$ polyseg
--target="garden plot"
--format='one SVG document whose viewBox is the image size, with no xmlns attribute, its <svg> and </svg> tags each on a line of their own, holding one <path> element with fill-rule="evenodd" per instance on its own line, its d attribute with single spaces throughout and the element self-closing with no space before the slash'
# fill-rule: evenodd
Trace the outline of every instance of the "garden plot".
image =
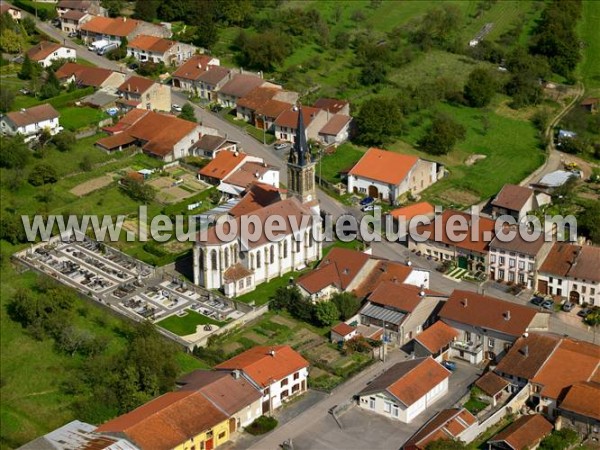
<svg viewBox="0 0 600 450">
<path fill-rule="evenodd" d="M 148 181 L 148 184 L 154 187 L 158 190 L 157 196 L 157 200 L 162 203 L 168 204 L 177 203 L 197 194 L 207 188 L 206 185 L 198 181 L 193 173 L 184 169 L 177 167 L 167 171 L 171 176 L 161 176 Z"/>
<path fill-rule="evenodd" d="M 92 192 L 105 187 L 109 185 L 113 182 L 113 177 L 110 173 L 87 181 L 80 184 L 72 188 L 69 192 L 79 197 L 84 196 Z"/>
</svg>

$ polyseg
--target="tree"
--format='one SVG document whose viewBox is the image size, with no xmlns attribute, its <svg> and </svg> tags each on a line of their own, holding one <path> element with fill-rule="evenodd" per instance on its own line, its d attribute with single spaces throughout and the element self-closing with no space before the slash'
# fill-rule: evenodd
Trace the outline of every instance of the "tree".
<svg viewBox="0 0 600 450">
<path fill-rule="evenodd" d="M 439 439 L 428 443 L 425 450 L 459 450 L 467 448 L 465 444 L 460 441 L 447 439 Z"/>
<path fill-rule="evenodd" d="M 48 75 L 46 81 L 42 86 L 40 91 L 40 95 L 42 99 L 46 99 L 54 97 L 60 94 L 61 89 L 61 85 L 53 70 L 48 70 Z"/>
<path fill-rule="evenodd" d="M 30 59 L 27 53 L 26 53 L 22 64 L 21 69 L 18 75 L 19 78 L 25 80 L 30 80 L 40 73 L 42 72 L 38 68 L 34 67 L 36 66 L 40 67 Z"/>
<path fill-rule="evenodd" d="M 505 86 L 506 93 L 513 98 L 512 107 L 519 108 L 525 106 L 538 104 L 543 99 L 543 93 L 540 81 L 548 76 L 550 72 L 547 60 L 543 57 L 530 55 L 523 49 L 519 47 L 507 58 L 506 65 L 511 75 L 509 82 Z"/>
<path fill-rule="evenodd" d="M 27 166 L 31 155 L 31 151 L 20 134 L 13 137 L 3 137 L 0 147 L 0 167 L 22 169 Z"/>
<path fill-rule="evenodd" d="M 482 107 L 488 105 L 495 93 L 497 86 L 496 80 L 494 74 L 489 70 L 482 68 L 476 68 L 470 73 L 464 88 L 464 96 L 470 106 L 475 107 Z"/>
<path fill-rule="evenodd" d="M 87 172 L 91 171 L 93 167 L 93 163 L 91 158 L 89 154 L 86 153 L 83 157 L 79 165 L 81 170 Z"/>
<path fill-rule="evenodd" d="M 364 85 L 369 86 L 385 82 L 387 73 L 387 66 L 383 62 L 379 61 L 374 61 L 370 63 L 365 65 L 361 71 L 360 80 Z"/>
<path fill-rule="evenodd" d="M 333 47 L 340 50 L 344 50 L 347 49 L 350 43 L 350 34 L 346 31 L 341 31 L 337 32 L 333 40 Z"/>
<path fill-rule="evenodd" d="M 596 244 L 600 244 L 600 220 L 597 219 L 600 217 L 600 201 L 597 200 L 588 205 L 578 217 L 578 232 L 586 236 Z"/>
<path fill-rule="evenodd" d="M 10 111 L 12 107 L 15 97 L 14 93 L 8 89 L 4 87 L 0 87 L 0 112 L 4 113 Z"/>
<path fill-rule="evenodd" d="M 140 181 L 134 180 L 130 178 L 124 178 L 121 182 L 121 189 L 130 197 L 134 200 L 144 203 L 149 203 L 153 201 L 156 195 L 156 189 L 150 185 L 144 183 Z"/>
<path fill-rule="evenodd" d="M 316 304 L 313 309 L 313 313 L 315 321 L 321 326 L 330 326 L 339 319 L 340 313 L 334 303 L 329 301 L 321 301 Z"/>
<path fill-rule="evenodd" d="M 157 18 L 157 13 L 161 3 L 161 0 L 139 0 L 135 2 L 134 15 L 135 18 L 150 22 L 151 22 Z"/>
<path fill-rule="evenodd" d="M 76 138 L 74 133 L 66 130 L 64 130 L 57 134 L 52 138 L 52 141 L 56 147 L 59 151 L 64 152 L 72 149 L 76 142 Z"/>
<path fill-rule="evenodd" d="M 191 25 L 193 25 L 197 28 L 194 40 L 194 44 L 200 47 L 211 49 L 218 40 L 218 34 L 216 12 L 217 3 L 209 0 L 196 0 L 193 2 L 189 2 L 190 6 L 190 10 L 189 17 L 191 21 Z"/>
<path fill-rule="evenodd" d="M 29 175 L 28 179 L 29 183 L 35 186 L 40 186 L 45 184 L 54 183 L 58 180 L 58 175 L 54 167 L 46 163 L 40 163 L 32 169 Z"/>
<path fill-rule="evenodd" d="M 236 39 L 236 44 L 240 49 L 242 65 L 260 70 L 271 71 L 285 59 L 291 53 L 291 47 L 289 38 L 285 35 L 270 31 L 254 35 L 250 35 L 242 31 Z"/>
<path fill-rule="evenodd" d="M 565 450 L 571 447 L 579 441 L 579 435 L 575 430 L 567 428 L 563 428 L 557 431 L 553 431 L 550 435 L 543 439 L 539 447 L 540 450 Z"/>
<path fill-rule="evenodd" d="M 196 119 L 194 108 L 190 103 L 187 103 L 182 106 L 182 108 L 181 112 L 178 116 L 179 118 L 193 122 L 197 122 L 197 117 Z"/>
<path fill-rule="evenodd" d="M 15 215 L 4 214 L 0 219 L 0 238 L 14 245 L 15 245 L 26 240 L 22 223 L 19 216 Z"/>
<path fill-rule="evenodd" d="M 31 17 L 27 16 L 22 19 L 21 20 L 21 25 L 27 34 L 27 35 L 31 36 L 37 33 L 35 21 L 31 18 Z"/>
<path fill-rule="evenodd" d="M 396 138 L 402 134 L 404 124 L 403 117 L 399 104 L 395 99 L 384 97 L 375 97 L 364 101 L 355 118 L 358 131 L 358 141 L 366 145 L 380 145 L 391 142 Z"/>
<path fill-rule="evenodd" d="M 7 53 L 17 53 L 21 51 L 22 45 L 22 41 L 20 36 L 14 31 L 9 29 L 4 29 L 0 34 L 0 50 Z"/>
<path fill-rule="evenodd" d="M 108 13 L 110 17 L 116 17 L 121 15 L 121 11 L 124 6 L 124 0 L 101 0 L 102 7 L 106 8 Z"/>
<path fill-rule="evenodd" d="M 331 302 L 335 304 L 340 314 L 340 319 L 344 321 L 348 319 L 356 314 L 360 306 L 360 302 L 358 298 L 352 294 L 347 292 L 340 292 L 342 293 L 337 293 L 332 296 Z"/>
<path fill-rule="evenodd" d="M 464 140 L 466 136 L 466 128 L 457 122 L 449 116 L 445 114 L 437 114 L 433 119 L 432 123 L 428 128 L 425 135 L 418 141 L 418 146 L 429 153 L 437 155 L 447 154 L 451 151 L 458 141 Z"/>
</svg>

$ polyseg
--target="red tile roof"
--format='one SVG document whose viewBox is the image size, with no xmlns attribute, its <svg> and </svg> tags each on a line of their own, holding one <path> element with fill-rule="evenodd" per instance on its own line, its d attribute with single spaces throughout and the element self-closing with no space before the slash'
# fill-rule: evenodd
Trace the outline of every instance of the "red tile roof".
<svg viewBox="0 0 600 450">
<path fill-rule="evenodd" d="M 274 87 L 264 87 L 258 86 L 250 91 L 249 93 L 242 97 L 238 99 L 236 105 L 240 107 L 246 108 L 254 111 L 258 108 L 264 105 L 276 95 L 276 94 L 282 90 Z"/>
<path fill-rule="evenodd" d="M 63 47 L 63 46 L 56 43 L 45 41 L 43 41 L 28 50 L 27 54 L 32 61 L 38 62 L 43 60 L 51 54 Z"/>
<path fill-rule="evenodd" d="M 367 395 L 379 392 L 385 391 L 395 397 L 407 407 L 413 404 L 446 379 L 450 377 L 451 372 L 446 369 L 430 357 L 425 358 L 419 358 L 398 363 L 393 366 L 370 383 L 359 395 Z"/>
<path fill-rule="evenodd" d="M 537 313 L 536 309 L 469 291 L 454 290 L 439 313 L 439 317 L 447 323 L 451 321 L 496 331 L 511 336 L 518 337 L 527 331 Z"/>
<path fill-rule="evenodd" d="M 10 112 L 6 114 L 7 118 L 18 127 L 29 125 L 60 117 L 60 113 L 49 104 L 42 104 L 40 105 L 31 107 L 23 110 Z"/>
<path fill-rule="evenodd" d="M 199 76 L 207 70 L 209 66 L 209 62 L 214 58 L 204 55 L 193 55 L 189 60 L 184 63 L 174 72 L 172 76 L 178 78 L 182 78 L 192 80 L 197 80 Z"/>
<path fill-rule="evenodd" d="M 554 428 L 552 424 L 545 419 L 542 415 L 536 414 L 521 417 L 489 440 L 488 443 L 494 443 L 505 442 L 512 450 L 525 450 L 538 444 L 542 439 L 550 434 Z"/>
<path fill-rule="evenodd" d="M 117 148 L 131 145 L 136 142 L 136 138 L 127 133 L 118 133 L 99 139 L 96 144 L 108 150 L 118 149 Z"/>
<path fill-rule="evenodd" d="M 436 216 L 434 220 L 429 224 L 417 226 L 417 232 L 423 235 L 429 232 L 429 241 L 447 244 L 459 248 L 480 253 L 486 253 L 489 247 L 489 243 L 494 239 L 495 231 L 495 223 L 493 220 L 464 212 L 453 210 L 446 210 L 440 215 Z M 460 220 L 466 220 L 466 232 L 460 224 Z M 441 236 L 436 236 L 436 229 L 441 230 Z M 474 222 L 477 222 L 477 234 L 475 234 Z M 448 230 L 452 231 L 455 236 L 449 236 Z M 456 228 L 448 224 L 456 224 Z M 440 221 L 441 225 L 435 225 Z"/>
<path fill-rule="evenodd" d="M 192 437 L 208 430 L 229 418 L 200 392 L 184 390 L 166 393 L 130 412 L 103 424 L 96 431 L 110 434 L 123 435 L 144 450 L 169 450 L 183 444 Z"/>
<path fill-rule="evenodd" d="M 440 320 L 436 322 L 431 326 L 415 337 L 415 340 L 425 347 L 430 353 L 435 354 L 459 336 L 457 331 Z"/>
<path fill-rule="evenodd" d="M 155 83 L 153 80 L 146 78 L 134 75 L 126 80 L 119 86 L 118 90 L 123 92 L 136 93 L 143 94 L 152 87 Z"/>
<path fill-rule="evenodd" d="M 208 65 L 207 70 L 198 75 L 198 80 L 203 82 L 209 85 L 216 85 L 231 76 L 232 70 L 228 68 L 223 67 L 214 65 Z"/>
<path fill-rule="evenodd" d="M 371 294 L 368 298 L 368 300 L 379 305 L 388 306 L 400 311 L 408 313 L 413 312 L 423 299 L 422 292 L 427 296 L 441 296 L 443 295 L 427 289 L 422 289 L 414 285 L 398 283 L 387 281 L 379 284 L 375 290 Z"/>
<path fill-rule="evenodd" d="M 584 383 L 577 383 L 570 387 L 566 395 L 560 404 L 561 409 L 575 413 L 582 416 L 591 418 L 596 420 L 600 420 L 600 384 L 591 382 L 586 382 Z"/>
<path fill-rule="evenodd" d="M 245 153 L 229 151 L 230 150 L 222 150 L 216 154 L 215 158 L 210 161 L 207 165 L 200 169 L 198 173 L 202 176 L 220 180 L 222 180 L 231 174 L 235 169 L 241 165 L 246 158 L 247 155 Z"/>
<path fill-rule="evenodd" d="M 333 115 L 323 128 L 319 132 L 319 134 L 330 135 L 335 136 L 343 130 L 346 126 L 352 119 L 351 117 L 345 115 L 337 114 Z"/>
<path fill-rule="evenodd" d="M 600 282 L 600 276 L 600 247 L 585 245 L 583 246 L 561 242 L 557 242 L 553 246 L 539 270 L 539 272 L 562 277 L 576 278 L 582 280 Z"/>
<path fill-rule="evenodd" d="M 128 43 L 127 47 L 157 53 L 163 53 L 167 52 L 170 48 L 177 44 L 175 43 L 177 42 L 159 37 L 147 35 L 137 35 L 133 40 Z"/>
<path fill-rule="evenodd" d="M 400 184 L 408 175 L 413 168 L 418 163 L 419 158 L 412 155 L 407 155 L 375 148 L 370 148 L 349 172 L 349 175 L 366 178 L 391 184 L 396 185 Z"/>
<path fill-rule="evenodd" d="M 270 185 L 258 182 L 254 182 L 247 192 L 238 204 L 233 207 L 229 212 L 230 215 L 236 217 L 251 213 L 252 212 L 281 200 L 282 199 L 281 190 Z"/>
<path fill-rule="evenodd" d="M 411 267 L 398 262 L 386 260 L 380 260 L 354 291 L 354 294 L 361 299 L 366 297 L 370 294 L 382 283 L 388 281 L 396 283 L 403 283 L 408 277 L 412 271 Z"/>
<path fill-rule="evenodd" d="M 389 213 L 394 219 L 398 220 L 403 219 L 408 223 L 410 220 L 416 216 L 421 215 L 432 217 L 434 213 L 435 209 L 433 205 L 427 202 L 420 202 L 405 207 L 399 208 L 393 210 Z"/>
<path fill-rule="evenodd" d="M 59 80 L 75 76 L 76 83 L 85 86 L 100 87 L 104 81 L 114 73 L 113 71 L 104 68 L 84 66 L 76 63 L 68 62 L 61 67 L 56 71 L 56 75 Z"/>
<path fill-rule="evenodd" d="M 339 335 L 343 337 L 348 335 L 355 331 L 357 329 L 356 328 L 347 324 L 347 323 L 342 322 L 338 324 L 331 328 L 331 332 L 337 333 Z"/>
<path fill-rule="evenodd" d="M 510 383 L 506 380 L 495 373 L 490 371 L 486 373 L 475 382 L 475 385 L 491 398 L 506 388 Z"/>
<path fill-rule="evenodd" d="M 88 13 L 84 11 L 74 10 L 69 10 L 61 16 L 61 19 L 66 19 L 76 21 L 78 22 L 83 18 L 88 15 Z"/>
<path fill-rule="evenodd" d="M 258 346 L 250 349 L 216 366 L 215 369 L 227 369 L 231 370 L 236 369 L 241 370 L 255 382 L 260 386 L 267 387 L 276 382 L 300 370 L 309 366 L 309 364 L 302 356 L 287 345 L 281 345 L 277 346 Z"/>
<path fill-rule="evenodd" d="M 223 180 L 227 183 L 244 188 L 246 188 L 256 181 L 266 173 L 271 170 L 279 170 L 275 167 L 267 164 L 254 161 L 248 161 L 243 164 L 236 170 Z"/>
<path fill-rule="evenodd" d="M 560 343 L 561 338 L 557 335 L 548 333 L 528 333 L 528 335 L 520 337 L 501 360 L 496 368 L 497 372 L 510 375 L 528 380 L 532 379 Z"/>
<path fill-rule="evenodd" d="M 255 88 L 265 83 L 263 79 L 255 75 L 249 74 L 234 74 L 231 80 L 230 80 L 221 87 L 220 93 L 234 97 L 239 98 L 243 97 Z"/>
<path fill-rule="evenodd" d="M 328 286 L 333 285 L 337 286 L 340 290 L 345 290 L 358 274 L 369 260 L 370 256 L 362 252 L 338 247 L 334 247 L 322 260 L 316 269 L 302 276 L 297 280 L 297 284 L 310 293 L 316 293 Z"/>
<path fill-rule="evenodd" d="M 509 210 L 518 211 L 521 209 L 534 194 L 533 190 L 527 187 L 516 185 L 506 184 L 492 202 L 493 206 L 504 208 Z"/>
<path fill-rule="evenodd" d="M 456 408 L 443 410 L 433 417 L 406 442 L 403 446 L 403 450 L 425 450 L 428 444 L 434 441 L 445 439 L 453 439 L 458 440 L 462 432 L 478 421 L 470 412 L 465 409 L 458 409 Z"/>
<path fill-rule="evenodd" d="M 336 114 L 344 108 L 348 103 L 347 101 L 343 100 L 327 98 L 320 98 L 314 103 L 313 107 L 329 111 L 331 113 Z"/>
<path fill-rule="evenodd" d="M 102 34 L 121 37 L 125 37 L 134 32 L 140 22 L 134 19 L 122 17 L 115 18 L 111 18 L 99 16 L 95 16 L 95 17 L 81 26 L 81 30 L 98 34 Z"/>
<path fill-rule="evenodd" d="M 223 274 L 224 278 L 227 282 L 237 281 L 245 278 L 254 274 L 249 270 L 239 263 L 237 263 L 228 268 Z"/>
<path fill-rule="evenodd" d="M 271 119 L 276 118 L 285 111 L 290 109 L 292 106 L 291 104 L 279 100 L 271 99 L 262 105 L 256 108 L 255 113 L 261 115 L 263 115 Z"/>
<path fill-rule="evenodd" d="M 282 127 L 287 127 L 292 129 L 296 129 L 298 121 L 298 111 L 290 108 L 279 115 L 275 121 L 275 125 Z M 322 110 L 315 108 L 307 106 L 302 106 L 302 113 L 305 127 L 309 126 L 315 116 Z"/>
</svg>

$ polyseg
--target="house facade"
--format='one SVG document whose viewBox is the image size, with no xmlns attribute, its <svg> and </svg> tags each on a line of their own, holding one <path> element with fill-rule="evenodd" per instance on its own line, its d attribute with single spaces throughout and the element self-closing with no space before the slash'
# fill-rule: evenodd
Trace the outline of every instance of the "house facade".
<svg viewBox="0 0 600 450">
<path fill-rule="evenodd" d="M 536 193 L 532 188 L 516 185 L 508 184 L 503 186 L 502 190 L 498 194 L 491 202 L 492 208 L 492 214 L 494 218 L 504 215 L 508 215 L 513 217 L 517 223 L 523 220 L 527 214 L 550 202 L 551 198 L 548 194 L 542 193 Z"/>
<path fill-rule="evenodd" d="M 61 18 L 66 15 L 73 12 L 84 13 L 94 16 L 106 16 L 106 10 L 101 6 L 101 2 L 98 0 L 59 0 L 56 6 L 57 16 Z"/>
<path fill-rule="evenodd" d="M 0 1 L 0 14 L 3 14 L 8 13 L 11 18 L 16 21 L 20 21 L 22 18 L 22 13 L 21 9 L 17 8 L 2 1 L 1 3 Z"/>
<path fill-rule="evenodd" d="M 350 135 L 350 129 L 352 121 L 352 117 L 344 115 L 337 114 L 332 116 L 331 116 L 323 128 L 319 132 L 319 141 L 326 145 L 339 145 L 347 140 Z"/>
<path fill-rule="evenodd" d="M 206 100 L 216 101 L 218 91 L 226 82 L 230 80 L 233 73 L 231 69 L 220 66 L 220 61 L 216 58 L 205 55 L 194 55 L 181 65 L 172 75 L 172 80 L 173 88 L 192 93 L 196 96 Z"/>
<path fill-rule="evenodd" d="M 537 284 L 537 275 L 541 264 L 545 259 L 552 247 L 553 242 L 546 242 L 546 237 L 542 234 L 534 241 L 531 242 L 524 240 L 520 233 L 516 233 L 514 238 L 507 241 L 501 240 L 497 237 L 490 243 L 489 250 L 489 279 L 518 285 L 528 289 L 534 289 Z"/>
<path fill-rule="evenodd" d="M 416 194 L 435 183 L 438 178 L 439 165 L 434 162 L 422 160 L 414 156 L 401 154 L 376 148 L 370 148 L 350 171 L 348 175 L 348 191 L 361 195 L 368 196 L 395 204 L 400 196 L 406 193 Z"/>
<path fill-rule="evenodd" d="M 450 372 L 431 358 L 419 358 L 396 364 L 374 380 L 357 395 L 359 407 L 391 419 L 406 423 L 410 423 L 419 415 L 428 409 L 447 393 Z"/>
<path fill-rule="evenodd" d="M 297 108 L 290 108 L 279 115 L 274 122 L 274 131 L 275 137 L 279 140 L 295 143 L 297 133 L 296 122 L 297 124 L 299 114 Z M 302 113 L 307 139 L 319 140 L 318 132 L 327 124 L 327 112 L 313 107 L 302 107 Z"/>
<path fill-rule="evenodd" d="M 600 247 L 585 245 L 579 245 L 563 242 L 555 242 L 538 271 L 537 280 L 537 291 L 545 295 L 558 296 L 575 304 L 587 303 L 594 306 L 600 306 L 600 266 Z"/>
<path fill-rule="evenodd" d="M 226 108 L 234 108 L 239 100 L 250 93 L 254 89 L 261 86 L 277 88 L 279 86 L 272 83 L 267 82 L 260 77 L 250 73 L 234 73 L 229 80 L 224 83 L 217 92 L 217 100 L 220 105 Z"/>
<path fill-rule="evenodd" d="M 167 39 L 161 37 L 144 35 L 139 35 L 127 44 L 127 56 L 132 57 L 141 62 L 163 63 L 168 66 L 178 66 L 192 57 L 198 49 L 192 45 Z"/>
<path fill-rule="evenodd" d="M 170 87 L 164 84 L 157 83 L 149 79 L 137 76 L 132 76 L 119 85 L 118 92 L 120 98 L 119 102 L 125 110 L 130 110 L 135 108 L 156 111 L 162 111 L 169 112 L 171 109 L 171 91 Z"/>
<path fill-rule="evenodd" d="M 52 42 L 43 41 L 28 50 L 27 54 L 32 61 L 37 63 L 44 67 L 50 67 L 54 61 L 63 59 L 64 60 L 75 60 L 77 56 L 76 49 L 60 45 Z"/>
<path fill-rule="evenodd" d="M 79 33 L 82 25 L 94 17 L 85 12 L 81 12 L 76 10 L 71 10 L 60 16 L 61 30 L 66 33 Z"/>
<path fill-rule="evenodd" d="M 544 331 L 548 329 L 549 313 L 541 312 L 529 307 L 486 296 L 469 291 L 455 290 L 448 299 L 439 313 L 439 318 L 445 323 L 456 330 L 458 334 L 457 338 L 450 344 L 449 356 L 463 360 L 473 364 L 479 364 L 485 360 L 496 361 L 501 359 L 521 335 L 533 330 Z"/>
<path fill-rule="evenodd" d="M 44 130 L 48 130 L 51 135 L 55 135 L 62 130 L 59 121 L 60 113 L 49 104 L 40 105 L 14 112 L 10 112 L 0 116 L 0 131 L 5 135 L 13 136 L 17 134 L 23 135 L 26 143 L 34 139 Z"/>
<path fill-rule="evenodd" d="M 307 381 L 309 363 L 289 346 L 285 345 L 277 346 L 260 346 L 252 348 L 216 366 L 216 370 L 238 371 L 258 389 L 262 392 L 261 405 L 261 414 L 270 414 L 283 405 L 286 401 L 307 391 L 308 385 Z"/>
<path fill-rule="evenodd" d="M 86 87 L 91 86 L 97 89 L 103 90 L 109 93 L 116 93 L 118 87 L 122 85 L 125 80 L 125 74 L 120 72 L 110 71 L 112 70 L 96 67 L 90 67 L 71 62 L 68 62 L 58 69 L 55 74 L 59 80 L 63 85 L 68 84 L 73 82 L 78 86 Z"/>
<path fill-rule="evenodd" d="M 115 42 L 120 44 L 123 38 L 127 38 L 128 41 L 132 41 L 137 35 L 147 35 L 166 38 L 171 37 L 171 32 L 165 27 L 138 20 L 125 17 L 110 18 L 106 17 L 94 16 L 93 18 L 80 26 L 80 38 L 87 44 L 101 40 L 106 40 L 110 42 Z"/>
<path fill-rule="evenodd" d="M 426 357 L 430 356 L 439 362 L 449 359 L 450 345 L 457 339 L 459 335 L 457 331 L 439 319 L 432 325 L 427 328 L 421 333 L 414 337 L 414 341 L 413 350 L 416 357 Z"/>
</svg>

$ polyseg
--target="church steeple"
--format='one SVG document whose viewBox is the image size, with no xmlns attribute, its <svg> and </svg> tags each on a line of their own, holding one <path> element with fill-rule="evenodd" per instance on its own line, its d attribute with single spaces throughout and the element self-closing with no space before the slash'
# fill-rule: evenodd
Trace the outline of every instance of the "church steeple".
<svg viewBox="0 0 600 450">
<path fill-rule="evenodd" d="M 308 143 L 302 108 L 298 105 L 297 109 L 298 115 L 294 144 L 290 150 L 288 161 L 288 194 L 297 198 L 303 203 L 313 202 L 316 200 L 315 173 L 315 164 L 312 160 L 310 150 Z"/>
</svg>

